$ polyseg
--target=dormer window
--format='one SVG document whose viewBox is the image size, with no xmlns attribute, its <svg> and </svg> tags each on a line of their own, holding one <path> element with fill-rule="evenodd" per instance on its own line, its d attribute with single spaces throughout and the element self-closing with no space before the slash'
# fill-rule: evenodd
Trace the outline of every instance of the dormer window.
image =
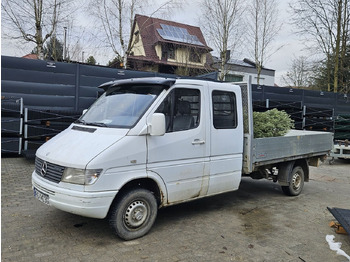
<svg viewBox="0 0 350 262">
<path fill-rule="evenodd" d="M 168 59 L 175 59 L 175 49 L 173 45 L 169 45 L 168 48 Z"/>
<path fill-rule="evenodd" d="M 166 45 L 162 45 L 162 60 L 173 59 L 175 59 L 175 48 L 173 44 L 164 44 Z"/>
<path fill-rule="evenodd" d="M 201 63 L 201 56 L 198 52 L 194 51 L 192 51 L 190 52 L 189 61 L 192 62 L 197 63 Z"/>
</svg>

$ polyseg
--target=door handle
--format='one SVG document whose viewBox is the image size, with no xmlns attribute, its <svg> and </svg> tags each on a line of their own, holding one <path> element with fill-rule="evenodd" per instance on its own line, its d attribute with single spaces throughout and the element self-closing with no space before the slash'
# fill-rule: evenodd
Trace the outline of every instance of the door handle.
<svg viewBox="0 0 350 262">
<path fill-rule="evenodd" d="M 192 145 L 196 145 L 205 144 L 205 141 L 204 140 L 196 139 L 193 141 L 192 140 Z"/>
</svg>

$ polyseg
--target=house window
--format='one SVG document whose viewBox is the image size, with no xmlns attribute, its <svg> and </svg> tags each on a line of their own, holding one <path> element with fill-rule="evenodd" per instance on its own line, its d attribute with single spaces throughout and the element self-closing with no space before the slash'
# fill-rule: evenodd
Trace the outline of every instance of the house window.
<svg viewBox="0 0 350 262">
<path fill-rule="evenodd" d="M 191 51 L 190 53 L 189 60 L 190 62 L 201 63 L 201 55 L 195 51 Z"/>
<path fill-rule="evenodd" d="M 175 59 L 175 48 L 173 46 L 169 46 L 168 51 L 168 59 Z"/>
<path fill-rule="evenodd" d="M 243 81 L 243 76 L 230 74 L 227 74 L 225 77 L 225 82 L 239 82 Z"/>
<path fill-rule="evenodd" d="M 162 60 L 173 59 L 175 59 L 175 50 L 174 46 L 170 44 L 171 45 L 163 45 L 162 48 L 163 49 L 162 52 Z"/>
</svg>

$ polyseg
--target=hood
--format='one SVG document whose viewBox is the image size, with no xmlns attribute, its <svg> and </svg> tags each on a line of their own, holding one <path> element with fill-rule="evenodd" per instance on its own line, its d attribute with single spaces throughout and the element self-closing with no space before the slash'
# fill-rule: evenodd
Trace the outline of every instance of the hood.
<svg viewBox="0 0 350 262">
<path fill-rule="evenodd" d="M 71 126 L 45 143 L 36 151 L 36 156 L 46 161 L 62 166 L 78 168 L 85 168 L 88 163 L 94 158 L 109 147 L 124 137 L 128 133 L 129 129 L 122 129 L 87 126 L 72 124 Z"/>
</svg>

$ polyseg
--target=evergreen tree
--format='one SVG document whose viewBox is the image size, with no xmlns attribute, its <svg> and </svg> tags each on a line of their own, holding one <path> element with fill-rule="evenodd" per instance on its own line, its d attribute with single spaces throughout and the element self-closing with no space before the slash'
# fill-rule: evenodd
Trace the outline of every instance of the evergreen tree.
<svg viewBox="0 0 350 262">
<path fill-rule="evenodd" d="M 94 57 L 93 56 L 89 56 L 86 61 L 86 63 L 92 65 L 96 65 L 96 61 Z"/>
<path fill-rule="evenodd" d="M 56 61 L 62 61 L 63 59 L 63 44 L 54 36 L 53 35 L 50 39 L 50 41 L 46 43 L 46 45 L 44 49 L 44 54 L 46 59 Z"/>
<path fill-rule="evenodd" d="M 49 41 L 50 42 L 47 42 L 43 49 L 44 59 L 48 60 L 59 61 L 63 61 L 63 44 L 54 36 L 52 36 Z M 31 53 L 33 54 L 37 54 L 37 47 L 35 47 L 32 51 Z"/>
</svg>

